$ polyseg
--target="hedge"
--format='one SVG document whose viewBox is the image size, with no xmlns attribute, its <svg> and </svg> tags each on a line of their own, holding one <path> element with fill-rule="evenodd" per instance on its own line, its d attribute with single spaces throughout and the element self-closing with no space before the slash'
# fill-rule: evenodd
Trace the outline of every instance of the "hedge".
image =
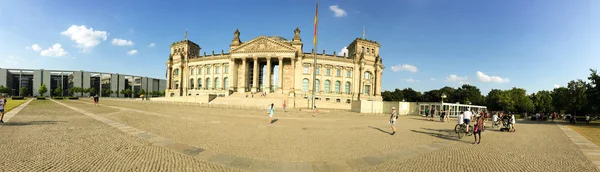
<svg viewBox="0 0 600 172">
<path fill-rule="evenodd" d="M 16 96 L 12 97 L 12 100 L 24 100 L 24 97 L 20 96 Z"/>
</svg>

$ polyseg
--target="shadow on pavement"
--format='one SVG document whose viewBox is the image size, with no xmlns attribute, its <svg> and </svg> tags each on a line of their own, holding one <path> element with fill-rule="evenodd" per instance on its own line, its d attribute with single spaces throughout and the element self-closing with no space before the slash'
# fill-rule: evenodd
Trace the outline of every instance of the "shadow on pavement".
<svg viewBox="0 0 600 172">
<path fill-rule="evenodd" d="M 279 119 L 274 119 L 271 121 L 271 125 L 272 124 L 276 123 Z"/>
<path fill-rule="evenodd" d="M 379 128 L 378 127 L 368 126 L 368 127 L 379 131 L 387 134 L 391 134 L 391 132 L 386 131 Z"/>
<path fill-rule="evenodd" d="M 28 122 L 7 122 L 0 125 L 13 126 L 17 126 L 34 125 L 40 125 L 55 124 L 59 122 L 67 122 L 65 121 L 30 121 Z"/>
<path fill-rule="evenodd" d="M 457 135 L 445 134 L 430 132 L 423 131 L 419 131 L 412 129 L 414 130 L 409 130 L 416 133 L 419 133 L 424 134 L 439 138 L 452 141 L 458 141 L 467 143 L 471 143 L 469 141 L 465 141 L 461 139 L 458 139 Z M 428 129 L 434 131 L 440 131 L 438 130 L 432 129 Z M 442 132 L 446 132 L 446 130 L 442 130 Z M 454 133 L 453 129 L 452 131 L 451 129 L 451 133 Z"/>
</svg>

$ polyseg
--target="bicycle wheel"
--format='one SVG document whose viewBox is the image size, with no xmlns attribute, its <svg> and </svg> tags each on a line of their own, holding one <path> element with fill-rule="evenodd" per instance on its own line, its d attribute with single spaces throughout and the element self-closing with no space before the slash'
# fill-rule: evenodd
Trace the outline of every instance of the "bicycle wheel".
<svg viewBox="0 0 600 172">
<path fill-rule="evenodd" d="M 461 126 L 463 125 L 457 124 L 455 126 L 455 131 L 458 135 L 459 140 L 461 137 L 462 139 L 462 137 L 464 133 L 464 128 Z"/>
</svg>

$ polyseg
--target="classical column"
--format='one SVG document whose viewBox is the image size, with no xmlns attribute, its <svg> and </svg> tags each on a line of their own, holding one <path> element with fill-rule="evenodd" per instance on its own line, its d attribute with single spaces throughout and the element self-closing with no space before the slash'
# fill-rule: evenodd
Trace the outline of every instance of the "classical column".
<svg viewBox="0 0 600 172">
<path fill-rule="evenodd" d="M 247 82 L 247 69 L 246 58 L 244 57 L 241 58 L 242 62 L 242 72 L 240 75 L 238 72 L 238 76 L 241 75 L 242 75 L 242 79 L 241 82 L 242 84 L 238 86 L 238 92 L 242 93 L 246 92 Z"/>
<path fill-rule="evenodd" d="M 272 73 L 271 68 L 271 57 L 267 57 L 266 60 L 267 58 L 267 65 L 266 70 L 267 68 L 266 77 L 266 81 L 265 83 L 267 92 L 270 93 L 271 91 L 271 71 Z"/>
<path fill-rule="evenodd" d="M 170 65 L 168 65 L 167 68 L 168 68 L 167 71 L 168 69 L 167 74 L 167 84 L 168 88 L 166 89 L 172 89 L 172 80 L 171 82 L 172 69 Z"/>
<path fill-rule="evenodd" d="M 254 62 L 253 65 L 254 63 L 253 70 L 253 79 L 252 83 L 253 85 L 251 91 L 252 92 L 254 93 L 257 92 L 258 84 L 258 59 L 257 57 L 253 57 Z"/>
<path fill-rule="evenodd" d="M 296 77 L 297 74 L 296 67 L 295 57 L 293 57 L 289 60 L 291 60 L 291 64 L 292 70 L 290 71 L 294 72 L 292 74 L 292 78 L 291 91 L 290 90 L 291 94 L 289 95 L 295 97 L 295 83 L 297 78 Z"/>
<path fill-rule="evenodd" d="M 215 78 L 214 76 L 216 69 L 215 71 L 216 66 L 213 64 L 209 65 L 212 67 L 210 67 L 211 73 L 211 79 L 210 77 L 211 82 L 209 83 L 211 83 L 211 87 L 209 87 L 213 90 L 216 90 L 216 84 L 214 78 Z"/>
<path fill-rule="evenodd" d="M 206 90 L 207 88 L 206 79 L 207 81 L 206 77 L 206 73 L 208 69 L 207 67 L 208 67 L 207 65 L 203 65 L 202 78 L 202 85 L 203 85 L 202 89 Z"/>
<path fill-rule="evenodd" d="M 278 79 L 278 92 L 279 92 L 283 94 L 283 57 L 279 57 L 278 60 L 279 58 L 279 62 Z"/>
<path fill-rule="evenodd" d="M 234 80 L 234 78 L 236 71 L 234 71 L 235 61 L 234 59 L 231 59 L 229 63 L 229 71 L 228 75 L 229 83 L 229 89 L 235 89 L 235 84 L 234 84 L 236 80 L 235 78 Z"/>
</svg>

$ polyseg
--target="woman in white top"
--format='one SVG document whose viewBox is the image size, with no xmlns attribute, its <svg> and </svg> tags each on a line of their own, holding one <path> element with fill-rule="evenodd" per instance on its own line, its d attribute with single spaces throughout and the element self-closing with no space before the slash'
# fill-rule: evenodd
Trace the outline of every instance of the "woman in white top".
<svg viewBox="0 0 600 172">
<path fill-rule="evenodd" d="M 515 132 L 513 131 L 515 131 L 514 126 L 516 121 L 515 118 L 514 114 L 512 114 L 511 117 L 511 131 Z"/>
<path fill-rule="evenodd" d="M 396 111 L 395 107 L 392 107 L 392 111 L 391 115 L 390 120 L 391 127 L 393 131 L 391 134 L 392 135 L 394 135 L 396 130 L 396 129 L 395 125 L 398 117 L 398 115 Z"/>
</svg>

